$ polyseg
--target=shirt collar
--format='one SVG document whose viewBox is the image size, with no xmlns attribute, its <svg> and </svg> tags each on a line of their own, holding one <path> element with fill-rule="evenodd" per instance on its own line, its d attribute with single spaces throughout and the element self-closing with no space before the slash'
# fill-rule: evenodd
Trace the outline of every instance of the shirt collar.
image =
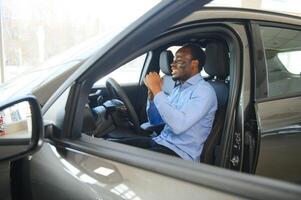
<svg viewBox="0 0 301 200">
<path fill-rule="evenodd" d="M 202 75 L 201 77 L 200 73 L 197 74 L 188 79 L 184 84 L 187 83 L 191 85 L 195 85 L 196 84 L 200 81 L 203 80 Z"/>
<path fill-rule="evenodd" d="M 180 85 L 182 89 L 189 87 L 190 85 L 194 85 L 198 83 L 200 81 L 204 79 L 202 77 L 199 73 L 195 75 L 190 78 L 182 84 L 180 84 L 179 80 L 176 84 L 177 86 Z"/>
</svg>

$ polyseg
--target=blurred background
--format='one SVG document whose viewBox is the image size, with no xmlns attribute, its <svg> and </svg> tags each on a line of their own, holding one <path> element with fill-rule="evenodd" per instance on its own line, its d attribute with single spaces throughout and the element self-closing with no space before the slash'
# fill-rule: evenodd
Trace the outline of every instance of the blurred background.
<svg viewBox="0 0 301 200">
<path fill-rule="evenodd" d="M 158 0 L 129 0 L 125 1 L 121 0 L 59 0 L 0 0 L 1 13 L 0 18 L 0 84 L 14 79 L 21 74 L 27 73 L 45 66 L 51 67 L 63 61 L 66 57 L 71 56 L 83 48 L 87 48 L 87 44 L 92 44 L 100 39 L 109 37 L 117 32 L 135 20 L 160 1 Z M 301 15 L 301 1 L 297 0 L 215 0 L 207 6 L 216 6 L 239 7 L 269 10 L 297 15 Z"/>
<path fill-rule="evenodd" d="M 107 37 L 126 26 L 143 14 L 160 1 L 156 0 L 145 0 L 142 5 L 141 0 L 131 0 L 127 1 L 115 0 L 76 0 L 10 0 L 0 0 L 1 4 L 1 33 L 2 37 L 1 46 L 1 83 L 6 82 L 16 77 L 20 74 L 23 74 L 45 65 L 54 65 L 66 57 L 70 56 L 89 44 L 102 38 Z"/>
</svg>

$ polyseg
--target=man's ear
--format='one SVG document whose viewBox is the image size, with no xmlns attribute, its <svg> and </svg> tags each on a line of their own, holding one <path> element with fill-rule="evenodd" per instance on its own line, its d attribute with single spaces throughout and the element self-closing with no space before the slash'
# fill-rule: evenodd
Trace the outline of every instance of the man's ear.
<svg viewBox="0 0 301 200">
<path fill-rule="evenodd" d="M 191 64 L 193 68 L 194 69 L 198 71 L 199 71 L 199 61 L 197 60 L 192 60 Z"/>
</svg>

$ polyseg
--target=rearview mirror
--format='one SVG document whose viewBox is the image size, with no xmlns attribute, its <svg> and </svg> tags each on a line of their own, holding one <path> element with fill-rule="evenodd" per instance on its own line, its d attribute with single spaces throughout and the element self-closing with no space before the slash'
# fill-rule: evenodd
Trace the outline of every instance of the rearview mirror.
<svg viewBox="0 0 301 200">
<path fill-rule="evenodd" d="M 11 160 L 16 159 L 31 153 L 39 149 L 42 144 L 43 132 L 43 126 L 41 112 L 40 107 L 34 96 L 28 96 L 23 98 L 18 99 L 5 103 L 0 106 L 0 161 L 5 160 Z"/>
</svg>

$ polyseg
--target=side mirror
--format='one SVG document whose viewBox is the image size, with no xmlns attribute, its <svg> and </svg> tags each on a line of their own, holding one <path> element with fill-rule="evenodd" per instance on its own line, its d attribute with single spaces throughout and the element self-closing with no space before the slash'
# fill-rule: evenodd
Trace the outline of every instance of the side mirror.
<svg viewBox="0 0 301 200">
<path fill-rule="evenodd" d="M 9 160 L 14 160 L 32 153 L 38 150 L 41 146 L 44 132 L 43 127 L 43 123 L 40 106 L 34 96 L 27 96 L 22 98 L 21 98 L 10 101 L 0 105 L 0 161 Z"/>
</svg>

